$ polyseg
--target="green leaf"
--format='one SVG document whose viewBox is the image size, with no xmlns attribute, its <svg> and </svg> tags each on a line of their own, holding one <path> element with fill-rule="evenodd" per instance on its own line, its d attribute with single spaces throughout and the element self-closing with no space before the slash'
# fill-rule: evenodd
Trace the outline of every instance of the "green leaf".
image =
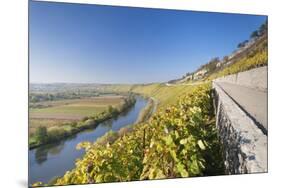
<svg viewBox="0 0 281 188">
<path fill-rule="evenodd" d="M 161 179 L 166 178 L 166 177 L 163 172 L 162 170 L 158 169 L 157 170 L 155 179 Z"/>
<path fill-rule="evenodd" d="M 177 140 L 179 137 L 178 131 L 175 130 L 175 136 Z"/>
<path fill-rule="evenodd" d="M 98 183 L 103 182 L 103 176 L 101 175 L 97 175 L 95 178 L 96 182 Z"/>
<path fill-rule="evenodd" d="M 172 138 L 170 134 L 169 136 L 165 137 L 164 139 L 167 145 L 170 146 L 174 143 Z"/>
<path fill-rule="evenodd" d="M 200 149 L 205 150 L 206 148 L 202 140 L 200 140 L 197 142 L 200 148 Z"/>
<path fill-rule="evenodd" d="M 200 170 L 198 164 L 197 165 L 197 160 L 193 160 L 190 166 L 190 168 L 191 172 L 195 175 L 199 175 L 200 174 Z"/>
<path fill-rule="evenodd" d="M 184 138 L 186 139 L 181 139 L 180 141 L 180 145 L 181 144 L 183 145 L 187 143 L 188 139 Z"/>
<path fill-rule="evenodd" d="M 177 163 L 176 168 L 177 166 L 177 170 L 181 175 L 183 177 L 188 177 L 189 175 L 187 171 L 185 169 L 184 165 L 181 163 Z"/>
<path fill-rule="evenodd" d="M 174 161 L 178 161 L 176 153 L 174 150 L 171 150 L 169 151 Z"/>
</svg>

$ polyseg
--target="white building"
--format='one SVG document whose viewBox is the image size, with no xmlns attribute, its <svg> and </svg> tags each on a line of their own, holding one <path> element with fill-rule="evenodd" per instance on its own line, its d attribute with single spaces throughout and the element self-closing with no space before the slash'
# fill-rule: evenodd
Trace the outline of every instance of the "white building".
<svg viewBox="0 0 281 188">
<path fill-rule="evenodd" d="M 224 61 L 221 61 L 217 63 L 216 66 L 217 68 L 222 66 L 223 62 Z"/>
<path fill-rule="evenodd" d="M 195 80 L 200 79 L 208 72 L 207 69 L 202 69 L 198 71 L 194 74 L 194 78 Z"/>
</svg>

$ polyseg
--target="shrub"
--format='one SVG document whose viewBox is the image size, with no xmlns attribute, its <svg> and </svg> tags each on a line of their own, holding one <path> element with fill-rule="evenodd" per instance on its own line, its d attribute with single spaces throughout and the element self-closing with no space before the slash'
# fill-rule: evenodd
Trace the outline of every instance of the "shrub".
<svg viewBox="0 0 281 188">
<path fill-rule="evenodd" d="M 47 132 L 47 128 L 42 126 L 41 126 L 37 128 L 35 134 L 36 139 L 38 143 L 42 144 L 47 142 L 48 138 Z"/>
<path fill-rule="evenodd" d="M 57 141 L 61 139 L 63 137 L 67 136 L 68 132 L 64 129 L 56 127 L 53 127 L 49 129 L 48 132 L 48 141 L 51 142 Z"/>
</svg>

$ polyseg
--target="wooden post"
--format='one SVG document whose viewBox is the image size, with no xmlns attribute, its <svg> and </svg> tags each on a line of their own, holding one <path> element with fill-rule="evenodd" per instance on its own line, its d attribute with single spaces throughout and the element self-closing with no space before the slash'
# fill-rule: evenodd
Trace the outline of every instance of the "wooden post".
<svg viewBox="0 0 281 188">
<path fill-rule="evenodd" d="M 144 128 L 143 139 L 143 158 L 145 155 L 145 139 L 146 133 Z"/>
</svg>

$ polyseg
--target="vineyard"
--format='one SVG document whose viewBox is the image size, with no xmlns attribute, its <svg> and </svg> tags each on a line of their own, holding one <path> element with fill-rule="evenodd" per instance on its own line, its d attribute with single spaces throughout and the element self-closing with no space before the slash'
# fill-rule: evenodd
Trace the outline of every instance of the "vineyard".
<svg viewBox="0 0 281 188">
<path fill-rule="evenodd" d="M 268 16 L 264 15 L 212 13 L 165 9 L 91 5 L 44 3 L 29 1 L 30 42 L 28 88 L 28 187 L 57 186 L 167 179 L 267 172 L 267 167 L 268 81 Z"/>
<path fill-rule="evenodd" d="M 171 105 L 177 102 L 178 98 L 185 95 L 187 91 L 191 89 L 191 86 L 181 85 L 176 85 L 172 88 L 163 84 L 149 84 L 145 85 L 137 85 L 133 87 L 131 91 L 135 93 L 138 93 L 144 96 L 149 97 L 153 97 L 158 100 L 159 104 L 158 105 L 159 109 L 164 109 L 169 105 Z"/>
<path fill-rule="evenodd" d="M 150 113 L 154 105 L 152 99 L 148 104 L 146 108 L 140 113 L 139 119 L 135 125 L 129 125 L 121 129 L 117 132 L 110 131 L 95 142 L 83 142 L 77 145 L 77 149 L 83 149 L 86 151 L 84 156 L 76 161 L 75 168 L 67 172 L 61 177 L 54 178 L 47 184 L 40 182 L 34 183 L 33 186 L 56 185 L 81 184 L 108 182 L 116 182 L 138 180 L 144 180 L 215 175 L 224 174 L 224 168 L 221 145 L 218 138 L 212 102 L 211 81 L 216 78 L 267 65 L 268 61 L 267 46 L 267 40 L 261 43 L 252 51 L 234 63 L 220 70 L 209 75 L 203 79 L 204 84 L 192 85 L 173 85 L 172 88 L 163 84 L 156 84 L 136 85 L 123 89 L 147 97 L 151 97 L 157 100 L 157 111 L 148 121 L 144 121 Z"/>
<path fill-rule="evenodd" d="M 206 84 L 192 89 L 183 97 L 179 98 L 175 105 L 168 106 L 165 110 L 159 111 L 148 122 L 135 125 L 132 131 L 126 132 L 118 137 L 115 141 L 109 141 L 105 144 L 85 142 L 80 143 L 76 149 L 85 149 L 86 153 L 82 159 L 78 159 L 74 169 L 66 172 L 64 176 L 49 183 L 56 185 L 78 184 L 109 182 L 167 178 L 184 177 L 190 177 L 206 175 L 214 175 L 223 173 L 223 166 L 221 156 L 221 150 L 216 131 L 212 104 L 210 84 Z M 39 186 L 43 184 L 38 182 L 33 186 Z"/>
<path fill-rule="evenodd" d="M 258 45 L 257 49 L 254 50 L 246 56 L 229 66 L 220 71 L 210 75 L 210 76 L 205 79 L 209 81 L 215 79 L 219 77 L 225 76 L 236 73 L 249 70 L 255 68 L 263 66 L 266 66 L 268 63 L 268 49 L 267 47 L 268 43 L 267 39 L 260 44 Z"/>
</svg>

